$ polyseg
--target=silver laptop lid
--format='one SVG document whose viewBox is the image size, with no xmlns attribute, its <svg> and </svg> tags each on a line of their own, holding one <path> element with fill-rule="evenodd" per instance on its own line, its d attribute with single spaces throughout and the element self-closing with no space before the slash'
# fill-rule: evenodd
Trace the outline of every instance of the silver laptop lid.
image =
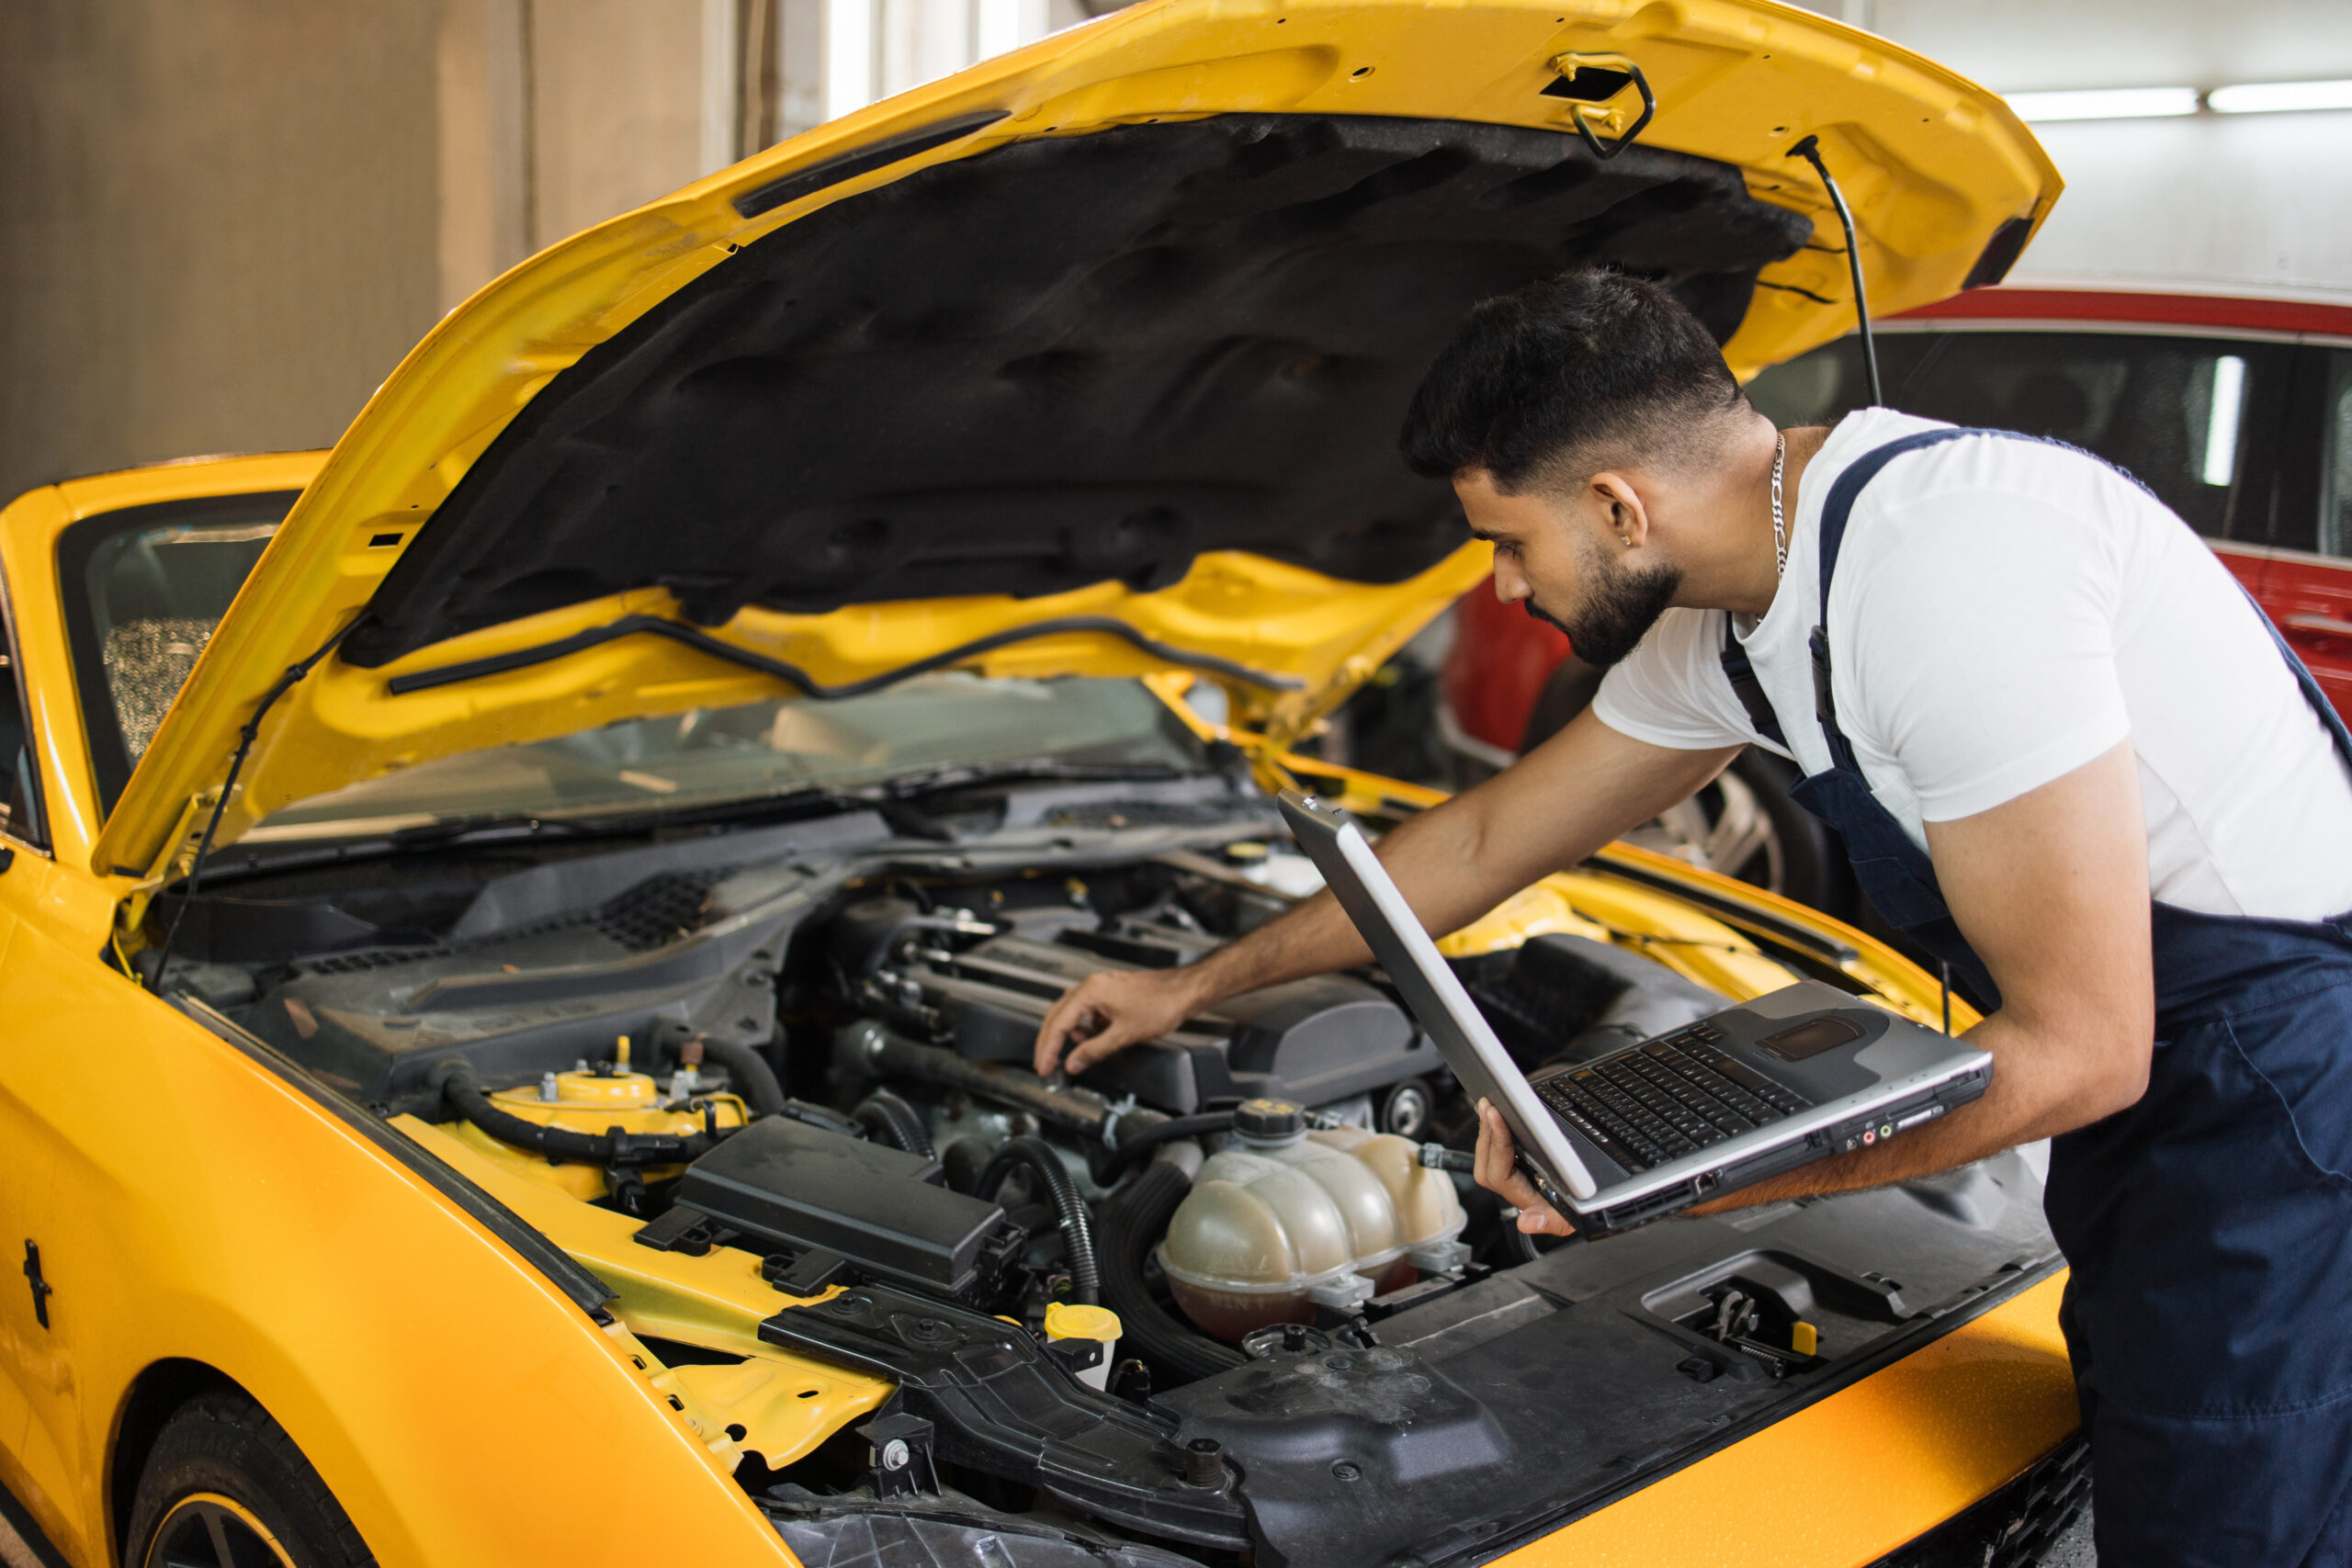
<svg viewBox="0 0 2352 1568">
<path fill-rule="evenodd" d="M 1279 797 L 1280 809 L 1305 850 L 1466 1091 L 1475 1099 L 1487 1099 L 1500 1110 L 1521 1145 L 1577 1200 L 1591 1199 L 1599 1190 L 1592 1175 L 1469 997 L 1358 829 L 1343 813 L 1287 789 Z"/>
</svg>

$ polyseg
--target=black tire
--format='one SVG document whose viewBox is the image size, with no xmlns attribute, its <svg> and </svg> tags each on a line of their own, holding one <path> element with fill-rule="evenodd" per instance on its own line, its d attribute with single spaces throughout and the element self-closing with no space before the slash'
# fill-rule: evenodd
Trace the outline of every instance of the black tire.
<svg viewBox="0 0 2352 1568">
<path fill-rule="evenodd" d="M 1850 923 L 1858 902 L 1854 881 L 1840 841 L 1826 823 L 1792 800 L 1788 790 L 1804 776 L 1794 762 L 1752 746 L 1736 757 L 1728 770 L 1747 784 L 1771 826 L 1781 864 L 1777 892 Z M 1767 858 L 1760 853 L 1731 874 L 1758 886 L 1770 887 Z"/>
<path fill-rule="evenodd" d="M 1716 866 L 1722 871 L 1851 923 L 1865 913 L 1840 843 L 1826 824 L 1792 800 L 1787 791 L 1802 777 L 1801 769 L 1777 755 L 1750 747 L 1725 770 L 1748 788 L 1769 828 L 1769 839 L 1737 866 Z M 1554 735 L 1592 702 L 1603 672 L 1571 656 L 1553 671 L 1531 713 L 1521 745 L 1522 755 Z"/>
<path fill-rule="evenodd" d="M 274 1563 L 282 1568 L 373 1568 L 375 1560 L 345 1512 L 293 1441 L 257 1404 L 239 1390 L 221 1388 L 201 1393 L 172 1416 L 155 1438 L 133 1496 L 125 1561 L 132 1568 L 163 1568 L 166 1562 L 206 1568 L 238 1568 Z"/>
<path fill-rule="evenodd" d="M 1553 670 L 1531 711 L 1521 740 L 1520 752 L 1523 756 L 1561 730 L 1591 703 L 1605 672 L 1571 655 Z"/>
</svg>

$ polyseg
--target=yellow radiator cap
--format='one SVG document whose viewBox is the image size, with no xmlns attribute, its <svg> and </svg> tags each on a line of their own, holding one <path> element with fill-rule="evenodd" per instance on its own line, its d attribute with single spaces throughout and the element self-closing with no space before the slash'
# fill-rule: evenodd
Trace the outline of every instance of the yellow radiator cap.
<svg viewBox="0 0 2352 1568">
<path fill-rule="evenodd" d="M 1056 1302 L 1046 1307 L 1043 1322 L 1044 1332 L 1049 1341 L 1069 1338 L 1089 1338 L 1109 1343 L 1119 1339 L 1122 1330 L 1121 1320 L 1115 1313 L 1099 1306 Z"/>
</svg>

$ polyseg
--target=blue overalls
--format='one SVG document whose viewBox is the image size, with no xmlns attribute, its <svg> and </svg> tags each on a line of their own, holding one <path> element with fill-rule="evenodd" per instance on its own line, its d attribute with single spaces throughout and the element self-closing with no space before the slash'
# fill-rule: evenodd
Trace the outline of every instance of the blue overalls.
<svg viewBox="0 0 2352 1568">
<path fill-rule="evenodd" d="M 2072 1268 L 2061 1314 L 2092 1456 L 2098 1554 L 2102 1566 L 2352 1564 L 2352 913 L 2315 922 L 2209 915 L 2154 902 L 2151 919 L 2156 1032 L 2147 1092 L 2132 1107 L 2053 1140 L 2044 1213 Z M 1832 578 L 1856 497 L 1891 459 L 1944 441 L 2011 433 L 1942 428 L 1894 440 L 1864 455 L 1837 478 L 1824 505 L 1820 540 L 1820 622 L 1811 634 L 1818 717 L 1834 765 L 1798 783 L 1792 796 L 1841 834 L 1861 887 L 1885 918 L 1951 966 L 1958 987 L 1987 1010 L 1999 1004 L 1994 983 L 1951 919 L 1928 856 L 1873 795 L 1835 716 L 1826 626 Z M 1753 719 L 1776 742 L 1781 728 L 1727 625 L 1723 664 Z M 2352 735 L 2273 627 L 2271 635 L 2342 755 L 2352 761 Z"/>
</svg>

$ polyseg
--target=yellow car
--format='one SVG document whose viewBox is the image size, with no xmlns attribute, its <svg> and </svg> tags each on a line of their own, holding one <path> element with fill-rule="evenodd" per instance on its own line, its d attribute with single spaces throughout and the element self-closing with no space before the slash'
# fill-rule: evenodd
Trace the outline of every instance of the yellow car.
<svg viewBox="0 0 2352 1568">
<path fill-rule="evenodd" d="M 1748 373 L 1838 334 L 1852 318 L 1846 254 L 1821 182 L 1789 148 L 1811 134 L 1855 209 L 1875 303 L 1907 309 L 2001 276 L 2060 189 L 2044 154 L 1995 96 L 1900 49 L 1770 0 L 1151 0 L 808 134 L 546 251 L 451 313 L 390 378 L 332 453 L 197 460 L 41 488 L 0 513 L 11 672 L 0 927 L 0 1208 L 19 1283 L 0 1292 L 0 1475 L 26 1526 L 72 1564 L 1236 1563 L 2022 1563 L 2081 1502 L 2072 1391 L 2054 1323 L 2061 1269 L 2021 1156 L 1908 1188 L 1690 1220 L 1537 1254 L 1457 1169 L 1469 1120 L 1428 1043 L 1372 971 L 1278 987 L 1063 1083 L 1024 1066 L 1046 1002 L 1092 966 L 1182 964 L 1312 887 L 1266 792 L 1302 780 L 1377 824 L 1435 797 L 1306 756 L 1322 716 L 1487 568 L 1443 488 L 1408 475 L 1391 444 L 1409 389 L 1472 300 L 1580 262 L 1671 279 Z M 1528 890 L 1445 944 L 1505 1035 L 1532 1060 L 1664 1028 L 1804 976 L 1938 1020 L 1935 986 L 1883 945 L 1767 893 L 1623 847 Z"/>
</svg>

